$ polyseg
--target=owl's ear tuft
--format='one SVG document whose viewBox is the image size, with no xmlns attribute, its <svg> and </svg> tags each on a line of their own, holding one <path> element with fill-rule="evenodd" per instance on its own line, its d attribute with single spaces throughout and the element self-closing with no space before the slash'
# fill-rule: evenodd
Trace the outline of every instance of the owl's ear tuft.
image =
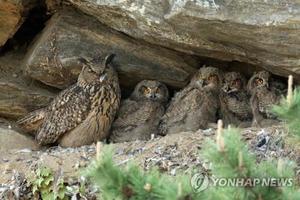
<svg viewBox="0 0 300 200">
<path fill-rule="evenodd" d="M 86 58 L 81 57 L 79 59 L 78 57 L 78 61 L 81 63 L 86 64 L 89 62 Z"/>
<path fill-rule="evenodd" d="M 142 85 L 139 87 L 139 92 L 143 93 L 147 88 L 146 86 Z"/>
<path fill-rule="evenodd" d="M 80 64 L 84 64 L 83 65 L 81 69 L 81 71 L 85 71 L 83 70 L 87 67 L 88 63 L 88 60 L 82 57 L 81 57 L 77 59 L 79 60 L 78 61 Z"/>
<path fill-rule="evenodd" d="M 105 67 L 107 67 L 107 66 L 111 61 L 112 63 L 112 61 L 115 56 L 115 54 L 110 54 L 106 56 L 103 61 L 102 65 Z"/>
</svg>

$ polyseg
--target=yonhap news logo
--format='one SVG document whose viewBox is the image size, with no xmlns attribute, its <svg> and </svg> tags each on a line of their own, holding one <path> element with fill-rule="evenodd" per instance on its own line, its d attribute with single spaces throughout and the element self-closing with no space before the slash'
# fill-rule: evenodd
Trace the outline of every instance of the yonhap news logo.
<svg viewBox="0 0 300 200">
<path fill-rule="evenodd" d="M 249 178 L 239 177 L 231 178 L 225 177 L 227 178 L 221 177 L 209 177 L 205 174 L 197 173 L 192 176 L 191 181 L 191 185 L 193 189 L 196 193 L 203 191 L 209 187 L 254 187 L 258 186 L 265 187 L 290 187 L 294 185 L 294 179 L 292 178 L 284 178 L 280 177 L 280 178 L 276 177 L 258 178 Z"/>
<path fill-rule="evenodd" d="M 191 185 L 195 193 L 196 192 L 200 192 L 208 188 L 208 187 L 210 183 L 209 183 L 210 181 L 208 176 L 204 174 L 196 173 L 198 174 L 194 174 L 191 179 Z"/>
</svg>

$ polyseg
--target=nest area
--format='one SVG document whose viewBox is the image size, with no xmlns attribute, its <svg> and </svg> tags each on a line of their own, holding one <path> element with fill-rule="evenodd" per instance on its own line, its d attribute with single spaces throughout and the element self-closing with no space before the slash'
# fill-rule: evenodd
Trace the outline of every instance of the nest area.
<svg viewBox="0 0 300 200">
<path fill-rule="evenodd" d="M 46 3 L 43 2 L 31 10 L 18 30 L 0 49 L 0 90 L 9 85 L 0 96 L 0 138 L 2 126 L 9 133 L 17 129 L 12 122 L 29 112 L 44 106 L 60 92 L 62 88 L 52 86 L 31 77 L 26 74 L 23 61 L 27 53 L 34 44 L 39 35 L 42 34 L 53 13 L 48 13 Z M 209 171 L 209 163 L 199 157 L 199 151 L 205 138 L 216 138 L 216 131 L 213 127 L 209 129 L 157 137 L 148 141 L 139 141 L 111 144 L 114 148 L 114 160 L 119 166 L 134 161 L 146 171 L 156 166 L 163 172 L 173 176 L 191 171 L 196 168 L 202 171 Z M 29 174 L 40 165 L 46 165 L 55 171 L 62 172 L 66 178 L 65 183 L 76 190 L 79 186 L 78 173 L 80 169 L 87 166 L 96 156 L 95 144 L 78 148 L 62 148 L 58 146 L 36 150 L 30 150 L 22 146 L 18 149 L 10 149 L 2 154 L 0 161 L 0 168 L 3 173 L 0 179 L 0 199 L 3 191 L 17 190 L 31 198 L 33 194 L 25 190 L 21 190 L 20 182 L 16 181 L 21 174 Z M 281 123 L 267 128 L 257 128 L 253 127 L 242 129 L 242 139 L 247 142 L 251 153 L 255 154 L 258 162 L 262 160 L 273 158 L 288 158 L 300 165 L 298 145 L 289 145 L 291 141 L 285 141 L 286 129 Z M 224 71 L 236 71 L 241 73 L 249 80 L 253 73 L 265 69 L 261 67 L 237 61 L 228 61 L 188 54 L 187 52 L 180 52 L 176 50 L 170 50 L 178 54 L 193 58 L 197 63 L 197 67 L 193 66 L 195 71 L 204 65 L 217 67 Z M 129 75 L 122 71 L 120 84 L 123 99 L 127 98 L 132 92 L 136 83 L 144 78 L 144 73 Z M 273 74 L 274 81 L 279 82 L 283 89 L 287 89 L 287 78 Z M 184 87 L 167 83 L 171 98 L 178 91 Z M 96 191 L 89 186 L 87 193 L 95 196 Z M 187 82 L 194 73 L 190 72 Z M 129 38 L 135 43 L 136 38 Z M 42 76 L 49 76 L 45 72 Z M 3 102 L 8 105 L 2 107 Z M 156 46 L 149 43 L 149 46 Z"/>
</svg>

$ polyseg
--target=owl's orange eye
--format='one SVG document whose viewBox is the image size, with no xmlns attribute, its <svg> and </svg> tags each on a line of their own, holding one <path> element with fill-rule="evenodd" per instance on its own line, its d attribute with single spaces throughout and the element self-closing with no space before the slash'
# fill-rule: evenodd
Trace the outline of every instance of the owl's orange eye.
<svg viewBox="0 0 300 200">
<path fill-rule="evenodd" d="M 149 88 L 147 87 L 145 87 L 144 92 L 144 94 L 149 94 L 151 92 Z"/>
</svg>

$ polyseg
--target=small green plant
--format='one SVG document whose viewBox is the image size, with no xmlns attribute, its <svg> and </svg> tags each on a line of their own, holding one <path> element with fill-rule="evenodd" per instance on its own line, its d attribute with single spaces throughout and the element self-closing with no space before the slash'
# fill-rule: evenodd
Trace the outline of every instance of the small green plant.
<svg viewBox="0 0 300 200">
<path fill-rule="evenodd" d="M 39 197 L 43 200 L 56 200 L 60 199 L 61 200 L 66 199 L 66 188 L 63 180 L 60 176 L 56 181 L 51 169 L 43 166 L 44 167 L 39 167 L 35 172 L 35 173 L 29 182 L 31 186 L 34 196 L 38 198 Z"/>
<path fill-rule="evenodd" d="M 53 190 L 54 200 L 58 199 L 63 200 L 63 199 L 67 199 L 66 194 L 67 190 L 62 177 L 59 177 L 58 180 L 57 180 L 55 185 L 52 186 L 54 187 Z"/>
<path fill-rule="evenodd" d="M 289 130 L 289 132 L 299 137 L 300 137 L 300 88 L 296 88 L 290 96 L 290 98 L 283 98 L 280 104 L 273 107 L 273 110 L 274 114 L 278 116 L 278 118 L 285 122 Z"/>
</svg>

